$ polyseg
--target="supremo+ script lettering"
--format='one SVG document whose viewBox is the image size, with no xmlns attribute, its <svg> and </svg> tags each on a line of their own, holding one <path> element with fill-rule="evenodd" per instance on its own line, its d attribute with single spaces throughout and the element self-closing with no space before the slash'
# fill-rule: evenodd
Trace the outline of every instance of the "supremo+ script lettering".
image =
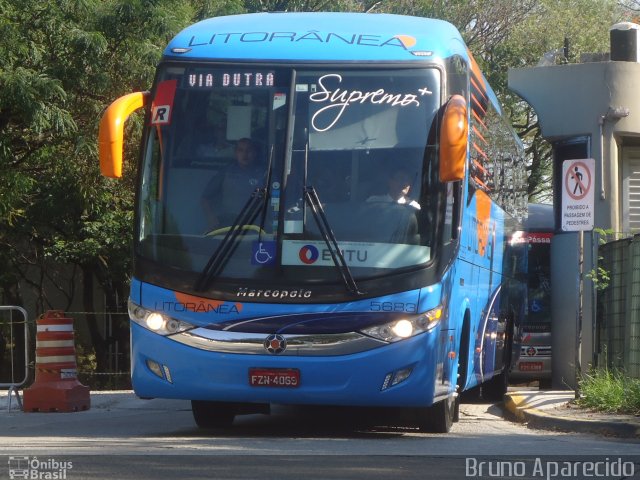
<svg viewBox="0 0 640 480">
<path fill-rule="evenodd" d="M 328 105 L 322 107 L 316 111 L 311 120 L 312 127 L 319 132 L 323 132 L 332 128 L 340 119 L 348 107 L 353 104 L 383 104 L 402 107 L 411 106 L 420 107 L 418 95 L 411 93 L 388 93 L 382 88 L 366 92 L 355 90 L 342 89 L 338 87 L 332 90 L 328 85 L 332 79 L 341 85 L 343 77 L 339 74 L 327 74 L 318 79 L 319 90 L 309 95 L 309 101 L 317 103 L 324 103 L 328 101 Z M 422 95 L 432 95 L 431 91 L 423 87 L 418 92 Z"/>
</svg>

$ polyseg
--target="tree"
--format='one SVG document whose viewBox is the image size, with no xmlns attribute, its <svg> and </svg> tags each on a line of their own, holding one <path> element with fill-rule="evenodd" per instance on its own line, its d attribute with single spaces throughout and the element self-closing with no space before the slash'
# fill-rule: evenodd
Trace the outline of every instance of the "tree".
<svg viewBox="0 0 640 480">
<path fill-rule="evenodd" d="M 531 200 L 546 200 L 550 199 L 551 150 L 548 144 L 542 137 L 533 109 L 507 88 L 507 73 L 509 68 L 535 66 L 547 51 L 562 50 L 566 36 L 570 45 L 568 62 L 578 61 L 582 53 L 608 51 L 608 28 L 623 17 L 624 12 L 614 0 L 405 0 L 394 2 L 380 2 L 379 11 L 439 18 L 449 21 L 459 29 L 473 54 L 506 110 L 525 145 L 529 177 L 528 193 Z"/>
<path fill-rule="evenodd" d="M 1 0 L 0 33 L 4 37 L 0 49 L 0 226 L 0 294 L 3 300 L 22 304 L 18 283 L 31 285 L 40 311 L 53 307 L 67 310 L 76 289 L 83 289 L 84 311 L 95 312 L 93 282 L 97 280 L 106 295 L 108 308 L 121 308 L 130 270 L 134 165 L 127 165 L 128 171 L 123 182 L 108 181 L 99 175 L 96 146 L 97 126 L 103 108 L 120 94 L 149 87 L 164 44 L 194 16 L 194 8 L 179 1 L 124 1 L 70 0 L 65 1 Z M 106 343 L 94 314 L 87 321 L 100 368 L 104 368 Z M 47 295 L 46 283 L 56 287 L 67 300 L 67 305 L 55 304 Z M 133 132 L 140 131 L 140 117 L 127 127 Z M 71 266 L 68 274 L 53 264 Z M 132 133 L 130 150 L 137 139 Z"/>
<path fill-rule="evenodd" d="M 622 18 L 623 13 L 614 0 L 565 0 L 561 1 L 541 0 L 533 11 L 504 42 L 487 52 L 485 60 L 492 70 L 490 80 L 497 89 L 525 146 L 528 160 L 529 184 L 528 192 L 531 200 L 549 200 L 551 196 L 550 186 L 551 182 L 552 161 L 550 144 L 543 140 L 535 113 L 532 108 L 507 88 L 505 76 L 498 72 L 506 72 L 508 68 L 532 66 L 537 65 L 548 52 L 553 52 L 552 56 L 557 62 L 572 63 L 579 62 L 583 53 L 607 52 L 609 48 L 609 27 Z M 568 45 L 567 58 L 564 57 L 564 44 Z"/>
</svg>

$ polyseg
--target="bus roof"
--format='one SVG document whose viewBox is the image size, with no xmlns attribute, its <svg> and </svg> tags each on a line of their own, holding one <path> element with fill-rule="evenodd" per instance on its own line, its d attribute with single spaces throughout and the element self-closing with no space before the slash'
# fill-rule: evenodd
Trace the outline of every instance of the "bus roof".
<svg viewBox="0 0 640 480">
<path fill-rule="evenodd" d="M 554 222 L 553 205 L 547 204 L 536 204 L 530 203 L 528 206 L 528 216 L 525 222 L 525 227 L 527 231 L 544 231 L 553 232 L 555 228 Z"/>
<path fill-rule="evenodd" d="M 468 60 L 468 52 L 460 34 L 454 26 L 442 20 L 387 14 L 379 14 L 325 12 L 321 13 L 260 13 L 217 17 L 205 20 L 188 27 L 179 33 L 169 44 L 164 53 L 164 59 L 216 59 L 229 61 L 306 62 L 408 62 L 431 61 L 435 58 L 444 58 L 456 54 Z"/>
</svg>

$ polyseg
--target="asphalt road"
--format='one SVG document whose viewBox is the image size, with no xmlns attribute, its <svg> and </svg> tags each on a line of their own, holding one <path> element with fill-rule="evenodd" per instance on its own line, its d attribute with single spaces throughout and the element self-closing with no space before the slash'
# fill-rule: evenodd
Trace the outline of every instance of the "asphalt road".
<svg viewBox="0 0 640 480">
<path fill-rule="evenodd" d="M 10 478 L 10 467 L 30 462 L 49 475 L 66 461 L 73 465 L 65 471 L 66 479 L 102 478 L 127 479 L 184 478 L 266 478 L 297 479 L 388 478 L 400 474 L 405 478 L 490 478 L 488 467 L 499 467 L 499 462 L 522 462 L 526 474 L 532 473 L 536 458 L 561 461 L 601 459 L 612 462 L 619 458 L 633 462 L 635 478 L 640 478 L 640 442 L 580 434 L 569 434 L 529 429 L 523 425 L 505 420 L 500 405 L 482 403 L 462 405 L 460 422 L 446 435 L 420 433 L 409 425 L 392 424 L 377 412 L 367 411 L 365 415 L 350 409 L 275 407 L 271 416 L 257 415 L 238 417 L 232 428 L 224 431 L 201 431 L 194 425 L 189 402 L 164 400 L 139 400 L 129 393 L 92 395 L 92 407 L 89 411 L 73 413 L 29 413 L 0 411 L 0 478 Z M 477 468 L 485 465 L 482 476 Z"/>
</svg>

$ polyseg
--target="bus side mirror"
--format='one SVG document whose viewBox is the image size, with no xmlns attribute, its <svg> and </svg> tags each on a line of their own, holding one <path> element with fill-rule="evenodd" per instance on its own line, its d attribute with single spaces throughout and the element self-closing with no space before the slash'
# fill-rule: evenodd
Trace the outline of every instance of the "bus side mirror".
<svg viewBox="0 0 640 480">
<path fill-rule="evenodd" d="M 468 128 L 467 107 L 465 99 L 460 95 L 453 95 L 448 101 L 443 114 L 440 135 L 440 165 L 439 174 L 441 182 L 450 182 L 462 180 L 464 178 L 467 153 L 468 135 Z"/>
<path fill-rule="evenodd" d="M 100 122 L 98 140 L 101 175 L 113 178 L 120 178 L 122 175 L 122 160 L 124 137 L 124 123 L 132 113 L 140 108 L 144 107 L 149 96 L 149 92 L 136 92 L 121 97 L 113 102 L 104 113 Z"/>
</svg>

